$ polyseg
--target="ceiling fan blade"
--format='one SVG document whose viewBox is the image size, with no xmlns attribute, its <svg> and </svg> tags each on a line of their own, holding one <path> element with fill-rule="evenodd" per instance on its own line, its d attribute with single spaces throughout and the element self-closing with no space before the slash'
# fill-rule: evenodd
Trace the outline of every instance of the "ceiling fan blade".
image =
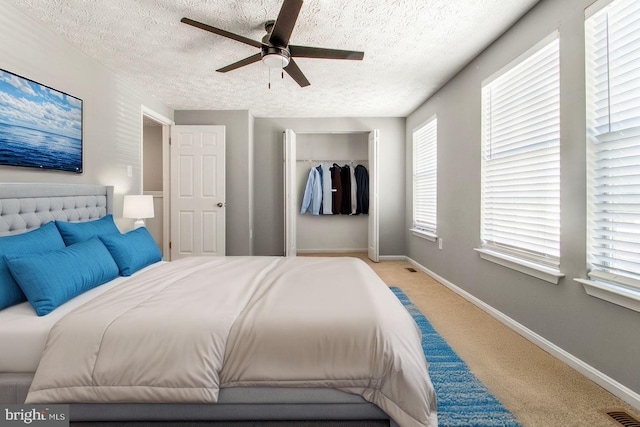
<svg viewBox="0 0 640 427">
<path fill-rule="evenodd" d="M 213 33 L 218 35 L 232 39 L 258 48 L 262 48 L 262 43 L 227 31 L 213 27 L 209 25 L 184 17 L 181 20 L 181 22 Z"/>
<path fill-rule="evenodd" d="M 284 69 L 299 85 L 301 87 L 305 87 L 310 85 L 310 83 L 292 58 L 289 63 Z"/>
<path fill-rule="evenodd" d="M 257 62 L 261 60 L 261 53 L 256 54 L 222 68 L 215 71 L 225 73 L 250 64 Z"/>
<path fill-rule="evenodd" d="M 273 46 L 284 47 L 288 46 L 289 40 L 303 3 L 303 0 L 284 0 L 283 4 L 274 25 L 269 41 Z"/>
<path fill-rule="evenodd" d="M 363 60 L 364 52 L 333 49 L 329 49 L 314 47 L 290 45 L 289 50 L 292 57 L 316 58 L 327 59 Z"/>
</svg>

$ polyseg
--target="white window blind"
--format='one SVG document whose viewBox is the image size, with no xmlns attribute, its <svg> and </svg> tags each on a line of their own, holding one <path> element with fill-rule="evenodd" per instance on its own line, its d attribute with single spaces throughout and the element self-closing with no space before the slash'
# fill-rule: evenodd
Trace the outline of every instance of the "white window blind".
<svg viewBox="0 0 640 427">
<path fill-rule="evenodd" d="M 560 252 L 560 179 L 559 44 L 557 34 L 552 34 L 550 42 L 546 39 L 515 63 L 482 87 L 482 188 L 481 237 L 485 248 L 553 268 L 558 268 Z"/>
<path fill-rule="evenodd" d="M 420 231 L 425 231 L 435 235 L 437 231 L 437 119 L 435 117 L 413 132 L 414 158 L 413 202 L 414 210 L 414 221 L 413 228 Z"/>
<path fill-rule="evenodd" d="M 602 8 L 602 2 L 594 4 L 600 10 L 587 18 L 585 25 L 588 159 L 588 216 L 589 220 L 587 257 L 592 279 L 620 284 L 640 289 L 640 3 L 636 0 L 617 0 Z"/>
</svg>

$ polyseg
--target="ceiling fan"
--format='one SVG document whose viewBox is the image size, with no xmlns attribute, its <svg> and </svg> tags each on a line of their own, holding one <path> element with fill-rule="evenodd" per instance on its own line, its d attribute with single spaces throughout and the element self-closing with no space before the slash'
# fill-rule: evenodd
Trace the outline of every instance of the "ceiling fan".
<svg viewBox="0 0 640 427">
<path fill-rule="evenodd" d="M 255 47 L 260 48 L 260 52 L 256 54 L 215 71 L 225 73 L 261 60 L 264 64 L 271 68 L 284 69 L 302 88 L 311 84 L 307 79 L 294 60 L 294 57 L 308 58 L 331 59 L 362 60 L 364 56 L 364 52 L 322 48 L 305 46 L 289 45 L 289 41 L 304 0 L 284 0 L 283 4 L 276 20 L 270 20 L 265 23 L 265 29 L 267 33 L 260 42 L 184 17 L 181 22 Z"/>
</svg>

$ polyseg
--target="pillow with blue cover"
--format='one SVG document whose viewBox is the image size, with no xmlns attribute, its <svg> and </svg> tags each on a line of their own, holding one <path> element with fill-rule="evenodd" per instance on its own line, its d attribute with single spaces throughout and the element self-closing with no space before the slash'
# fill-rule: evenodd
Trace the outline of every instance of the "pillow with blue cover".
<svg viewBox="0 0 640 427">
<path fill-rule="evenodd" d="M 99 219 L 85 222 L 68 222 L 55 220 L 55 223 L 64 241 L 67 246 L 88 240 L 93 237 L 117 233 L 119 234 L 120 232 L 114 222 L 112 214 L 109 214 Z"/>
<path fill-rule="evenodd" d="M 95 237 L 86 241 L 70 245 L 62 249 L 37 254 L 19 255 L 5 255 L 9 270 L 35 310 L 38 316 L 46 315 L 65 302 L 86 291 L 113 279 L 118 276 L 118 267 L 109 252 L 99 238 Z"/>
<path fill-rule="evenodd" d="M 153 263 L 160 261 L 162 257 L 161 253 L 156 243 L 153 238 L 145 227 L 141 227 L 124 234 L 113 234 L 100 236 L 100 239 L 108 249 L 116 263 L 122 276 L 129 276 L 139 270 Z"/>
<path fill-rule="evenodd" d="M 4 256 L 13 254 L 20 255 L 45 252 L 64 248 L 65 244 L 57 228 L 52 221 L 32 231 L 20 234 L 0 237 L 0 309 L 14 305 L 24 301 L 27 299 L 11 274 Z"/>
</svg>

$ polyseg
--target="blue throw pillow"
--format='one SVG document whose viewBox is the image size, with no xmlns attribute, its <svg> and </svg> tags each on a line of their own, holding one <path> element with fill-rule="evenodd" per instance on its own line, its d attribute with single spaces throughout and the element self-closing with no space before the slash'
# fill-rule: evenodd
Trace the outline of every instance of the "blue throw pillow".
<svg viewBox="0 0 640 427">
<path fill-rule="evenodd" d="M 120 232 L 114 222 L 112 215 L 109 214 L 97 220 L 82 222 L 74 222 L 74 223 L 56 220 L 55 223 L 64 241 L 67 246 L 88 240 L 96 236 L 100 236 L 109 234 L 120 233 Z"/>
<path fill-rule="evenodd" d="M 39 254 L 23 255 L 4 255 L 11 273 L 20 287 L 39 316 L 46 315 L 65 302 L 88 290 L 113 279 L 118 276 L 118 267 L 102 242 L 96 237 L 86 241 L 71 245 L 59 250 Z"/>
<path fill-rule="evenodd" d="M 49 222 L 38 228 L 32 231 L 20 234 L 0 237 L 0 310 L 27 300 L 26 298 L 10 272 L 4 256 L 12 254 L 20 255 L 45 252 L 64 248 L 65 244 L 56 227 L 53 222 Z"/>
<path fill-rule="evenodd" d="M 122 276 L 129 276 L 139 270 L 153 263 L 160 261 L 162 257 L 161 253 L 156 243 L 153 238 L 145 227 L 141 227 L 124 234 L 113 234 L 99 237 L 111 254 L 118 266 Z"/>
</svg>

